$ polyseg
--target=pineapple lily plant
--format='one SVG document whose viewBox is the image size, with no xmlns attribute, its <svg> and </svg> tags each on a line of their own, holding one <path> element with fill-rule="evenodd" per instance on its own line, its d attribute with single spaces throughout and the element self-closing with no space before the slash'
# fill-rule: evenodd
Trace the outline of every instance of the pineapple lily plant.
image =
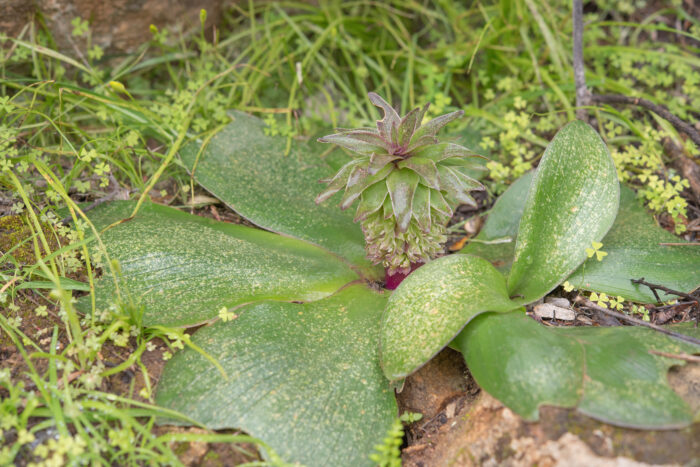
<svg viewBox="0 0 700 467">
<path fill-rule="evenodd" d="M 180 160 L 198 183 L 260 229 L 213 221 L 147 202 L 134 218 L 102 233 L 102 261 L 119 265 L 117 274 L 97 281 L 93 305 L 89 296 L 79 304 L 86 313 L 117 307 L 143 310 L 142 325 L 196 327 L 189 346 L 168 360 L 154 396 L 158 404 L 184 413 L 212 429 L 239 428 L 264 441 L 286 461 L 310 465 L 373 465 L 368 456 L 398 416 L 394 390 L 404 379 L 448 344 L 461 351 L 479 385 L 526 419 L 537 420 L 540 405 L 568 406 L 609 423 L 644 428 L 682 427 L 694 420 L 692 410 L 667 384 L 666 371 L 680 362 L 657 354 L 699 351 L 694 346 L 642 328 L 545 328 L 526 316 L 522 307 L 543 297 L 566 280 L 580 289 L 611 294 L 641 303 L 656 301 L 651 293 L 628 279 L 640 277 L 688 292 L 700 285 L 700 253 L 691 246 L 662 247 L 673 236 L 658 227 L 626 189 L 620 189 L 608 149 L 591 126 L 574 121 L 559 131 L 547 148 L 536 172 L 517 181 L 496 203 L 480 235 L 482 241 L 458 254 L 438 258 L 445 224 L 457 203 L 473 203 L 468 192 L 482 186 L 468 175 L 470 152 L 457 144 L 436 142 L 438 130 L 459 113 L 448 114 L 422 125 L 426 107 L 401 117 L 377 95 L 369 96 L 385 112 L 376 129 L 346 130 L 321 139 L 351 150 L 352 159 L 341 149 L 319 158 L 324 145 L 297 141 L 285 158 L 286 139 L 265 135 L 263 121 L 236 111 L 232 122 L 210 140 L 183 148 Z M 95 226 L 104 228 L 131 214 L 131 202 L 112 202 L 89 212 Z M 428 263 L 410 274 L 395 291 L 377 290 L 385 272 L 405 273 L 417 263 Z M 601 240 L 608 255 L 602 262 L 587 260 L 586 249 Z M 328 188 L 316 199 L 318 179 L 328 180 Z M 359 202 L 355 215 L 335 207 L 339 197 L 342 209 Z"/>
<path fill-rule="evenodd" d="M 413 110 L 401 118 L 395 110 L 376 93 L 370 93 L 369 97 L 372 103 L 383 110 L 385 117 L 377 122 L 377 129 L 365 128 L 343 131 L 318 139 L 324 143 L 333 143 L 350 150 L 354 158 L 342 167 L 335 176 L 327 180 L 328 186 L 315 200 L 322 203 L 340 190 L 345 190 L 339 206 L 344 210 L 359 200 L 354 220 L 361 222 L 366 244 L 368 258 L 375 264 L 383 264 L 387 271 L 389 289 L 395 289 L 399 281 L 416 266 L 438 256 L 446 239 L 444 226 L 452 216 L 454 207 L 458 204 L 477 205 L 468 191 L 484 189 L 482 185 L 462 170 L 471 166 L 469 157 L 479 157 L 464 147 L 453 143 L 438 143 L 437 134 L 442 127 L 464 114 L 460 110 L 436 118 L 422 125 L 430 104 Z"/>
</svg>

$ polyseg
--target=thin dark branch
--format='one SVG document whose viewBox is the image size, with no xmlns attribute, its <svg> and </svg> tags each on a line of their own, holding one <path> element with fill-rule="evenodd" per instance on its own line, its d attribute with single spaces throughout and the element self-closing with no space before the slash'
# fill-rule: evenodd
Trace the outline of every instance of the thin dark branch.
<svg viewBox="0 0 700 467">
<path fill-rule="evenodd" d="M 590 96 L 592 103 L 609 104 L 615 104 L 634 105 L 642 107 L 655 113 L 671 123 L 677 130 L 682 132 L 689 136 L 696 146 L 700 148 L 700 133 L 691 125 L 673 114 L 664 106 L 656 104 L 646 99 L 626 96 L 622 95 L 600 95 L 594 94 Z"/>
<path fill-rule="evenodd" d="M 574 75 L 576 91 L 576 115 L 579 120 L 587 121 L 588 116 L 585 107 L 590 105 L 590 92 L 586 86 L 584 65 L 583 58 L 583 9 L 582 0 L 573 0 L 573 59 Z"/>
<path fill-rule="evenodd" d="M 682 301 L 684 302 L 679 302 L 671 304 L 659 306 L 654 307 L 655 311 L 659 311 L 668 309 L 674 307 L 685 305 L 696 305 L 698 301 Z"/>
<path fill-rule="evenodd" d="M 614 317 L 622 321 L 641 326 L 646 327 L 674 338 L 696 345 L 700 347 L 700 340 L 691 336 L 684 335 L 660 326 L 638 319 L 610 309 L 599 306 L 587 299 L 582 297 L 577 301 L 586 307 Z"/>
<path fill-rule="evenodd" d="M 689 294 L 671 289 L 664 286 L 651 283 L 644 280 L 644 277 L 639 279 L 632 279 L 631 281 L 632 283 L 645 286 L 652 290 L 658 299 L 658 295 L 656 295 L 656 290 L 660 290 L 669 294 L 679 296 L 698 304 L 699 299 Z"/>
</svg>

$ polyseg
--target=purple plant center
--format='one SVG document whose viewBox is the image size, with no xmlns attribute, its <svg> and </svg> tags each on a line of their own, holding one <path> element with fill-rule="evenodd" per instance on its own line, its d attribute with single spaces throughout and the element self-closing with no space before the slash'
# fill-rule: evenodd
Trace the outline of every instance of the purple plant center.
<svg viewBox="0 0 700 467">
<path fill-rule="evenodd" d="M 405 273 L 397 272 L 391 275 L 386 269 L 385 276 L 385 288 L 389 290 L 394 290 L 400 285 L 403 280 L 415 270 L 424 264 L 426 264 L 422 262 L 416 263 L 411 263 L 411 270 Z"/>
</svg>

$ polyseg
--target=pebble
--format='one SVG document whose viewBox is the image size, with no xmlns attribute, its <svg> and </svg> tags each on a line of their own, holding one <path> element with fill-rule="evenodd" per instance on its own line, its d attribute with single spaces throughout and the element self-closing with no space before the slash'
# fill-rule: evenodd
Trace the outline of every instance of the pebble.
<svg viewBox="0 0 700 467">
<path fill-rule="evenodd" d="M 546 297 L 545 299 L 545 303 L 549 303 L 558 307 L 566 308 L 570 308 L 570 304 L 569 300 L 563 297 Z"/>
<path fill-rule="evenodd" d="M 542 318 L 553 319 L 553 318 L 566 321 L 573 321 L 575 318 L 575 313 L 573 310 L 555 305 L 551 303 L 542 303 L 544 304 L 539 304 L 534 307 L 534 313 L 537 317 Z"/>
</svg>

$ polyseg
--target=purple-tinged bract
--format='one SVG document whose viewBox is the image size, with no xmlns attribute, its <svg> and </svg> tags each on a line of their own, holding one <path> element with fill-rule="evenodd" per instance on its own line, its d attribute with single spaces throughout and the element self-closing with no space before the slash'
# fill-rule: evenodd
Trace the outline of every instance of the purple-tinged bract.
<svg viewBox="0 0 700 467">
<path fill-rule="evenodd" d="M 320 138 L 319 142 L 336 144 L 350 151 L 354 158 L 340 169 L 334 177 L 322 181 L 329 185 L 317 196 L 316 203 L 323 202 L 339 191 L 344 190 L 339 207 L 346 209 L 359 199 L 354 221 L 360 222 L 365 236 L 368 258 L 376 264 L 382 263 L 390 273 L 410 271 L 411 264 L 425 262 L 442 253 L 442 244 L 446 241 L 445 226 L 458 204 L 476 204 L 469 191 L 484 189 L 481 184 L 466 174 L 466 169 L 473 166 L 469 158 L 480 157 L 465 147 L 451 143 L 439 143 L 437 134 L 445 125 L 463 115 L 463 111 L 451 112 L 423 123 L 430 104 L 412 110 L 402 118 L 387 102 L 375 93 L 369 93 L 370 102 L 384 111 L 384 117 L 378 121 L 376 130 L 371 128 L 349 129 Z"/>
</svg>

